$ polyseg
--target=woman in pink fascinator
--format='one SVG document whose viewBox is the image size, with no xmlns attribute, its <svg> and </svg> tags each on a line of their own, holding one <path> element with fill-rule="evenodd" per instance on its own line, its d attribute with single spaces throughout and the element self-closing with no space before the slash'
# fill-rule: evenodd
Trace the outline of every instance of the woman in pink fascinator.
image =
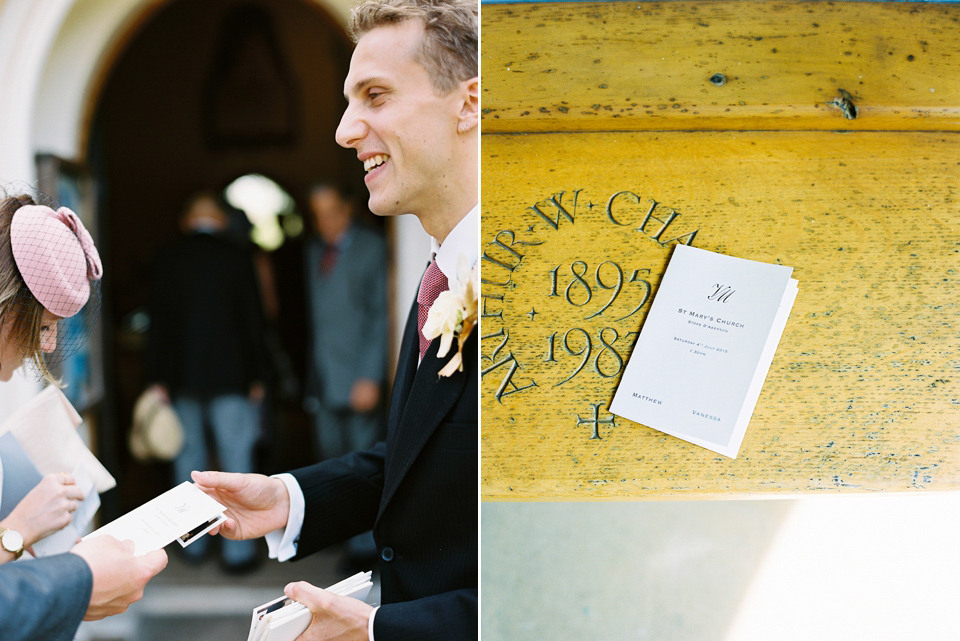
<svg viewBox="0 0 960 641">
<path fill-rule="evenodd" d="M 35 203 L 28 194 L 0 200 L 0 381 L 7 382 L 25 361 L 32 361 L 41 375 L 54 382 L 45 357 L 57 350 L 58 320 L 77 314 L 90 298 L 92 280 L 99 280 L 102 275 L 100 260 L 89 234 L 75 214 L 67 208 L 53 209 Z M 20 555 L 20 550 L 67 526 L 84 495 L 69 473 L 49 474 L 14 507 L 2 504 L 2 460 L 0 460 L 0 514 L 7 513 L 0 525 L 0 551 L 5 550 L 13 555 L 0 554 L 0 564 Z"/>
<path fill-rule="evenodd" d="M 102 275 L 102 267 L 98 253 L 90 235 L 74 212 L 63 206 L 56 210 L 36 203 L 29 194 L 4 198 L 0 204 L 0 338 L 0 381 L 9 381 L 14 371 L 26 361 L 32 361 L 42 375 L 53 381 L 46 355 L 53 354 L 57 346 L 57 324 L 60 319 L 76 315 L 88 302 Z M 61 345 L 60 353 L 78 347 L 75 339 L 70 346 Z"/>
<path fill-rule="evenodd" d="M 48 474 L 0 522 L 0 638 L 6 640 L 33 639 L 72 640 L 81 619 L 95 619 L 121 612 L 141 597 L 145 583 L 165 566 L 167 558 L 163 550 L 134 558 L 132 544 L 122 543 L 108 536 L 78 543 L 70 552 L 14 564 L 26 547 L 67 525 L 84 496 L 70 473 Z M 29 194 L 7 196 L 0 190 L 0 381 L 9 381 L 15 370 L 29 360 L 52 385 L 57 383 L 51 371 L 51 356 L 62 358 L 86 338 L 86 331 L 58 341 L 58 321 L 78 314 L 87 304 L 99 302 L 97 284 L 102 276 L 102 264 L 91 237 L 75 213 L 64 207 L 55 210 L 40 204 Z M 3 462 L 0 458 L 0 497 L 2 501 Z"/>
</svg>

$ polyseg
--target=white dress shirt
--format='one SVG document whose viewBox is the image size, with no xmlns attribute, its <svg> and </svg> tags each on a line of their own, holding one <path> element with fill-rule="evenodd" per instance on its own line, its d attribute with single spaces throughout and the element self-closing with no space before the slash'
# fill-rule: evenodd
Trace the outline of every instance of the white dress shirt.
<svg viewBox="0 0 960 641">
<path fill-rule="evenodd" d="M 466 260 L 466 264 L 472 268 L 477 262 L 479 255 L 479 205 L 476 205 L 467 213 L 447 236 L 441 245 L 435 238 L 431 238 L 432 252 L 436 254 L 436 262 L 442 273 L 451 281 L 457 279 L 457 265 L 462 254 Z M 294 477 L 285 473 L 276 475 L 286 486 L 290 499 L 290 511 L 286 528 L 279 529 L 265 535 L 270 558 L 275 558 L 282 562 L 294 557 L 297 552 L 297 544 L 303 524 L 305 501 L 302 490 Z M 373 624 L 376 607 L 368 619 L 368 633 L 369 641 L 374 641 Z"/>
</svg>

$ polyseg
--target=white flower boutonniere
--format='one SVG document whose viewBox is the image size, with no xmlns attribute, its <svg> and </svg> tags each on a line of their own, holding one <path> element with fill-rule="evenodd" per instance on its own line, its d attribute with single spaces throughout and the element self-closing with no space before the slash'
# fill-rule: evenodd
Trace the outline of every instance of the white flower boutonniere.
<svg viewBox="0 0 960 641">
<path fill-rule="evenodd" d="M 440 293 L 430 309 L 422 331 L 428 341 L 440 336 L 441 341 L 437 356 L 441 358 L 447 356 L 455 336 L 457 339 L 457 351 L 440 372 L 441 376 L 450 376 L 456 371 L 463 371 L 462 354 L 463 346 L 477 322 L 478 316 L 479 276 L 479 260 L 471 270 L 464 255 L 458 257 L 457 277 L 449 282 L 449 290 Z"/>
</svg>

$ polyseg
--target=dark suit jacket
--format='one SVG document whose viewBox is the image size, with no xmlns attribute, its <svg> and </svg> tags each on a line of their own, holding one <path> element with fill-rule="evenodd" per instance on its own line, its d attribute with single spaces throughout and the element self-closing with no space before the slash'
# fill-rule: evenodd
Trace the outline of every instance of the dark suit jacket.
<svg viewBox="0 0 960 641">
<path fill-rule="evenodd" d="M 89 604 L 92 588 L 92 574 L 86 562 L 77 555 L 67 553 L 39 559 L 11 562 L 0 565 L 0 638 L 4 641 L 72 641 Z"/>
<path fill-rule="evenodd" d="M 343 249 L 330 273 L 319 277 L 318 272 L 323 250 L 318 237 L 307 243 L 306 276 L 310 313 L 312 359 L 307 394 L 315 396 L 328 408 L 348 408 L 353 384 L 361 378 L 382 382 L 386 374 L 387 334 L 387 298 L 386 291 L 387 253 L 384 237 L 372 230 L 355 224 L 351 227 L 349 244 Z"/>
<path fill-rule="evenodd" d="M 356 453 L 292 472 L 304 492 L 306 508 L 296 559 L 371 527 L 381 556 L 380 566 L 382 606 L 376 615 L 374 635 L 377 641 L 457 641 L 477 638 L 478 530 L 477 420 L 478 416 L 478 345 L 475 330 L 464 347 L 464 370 L 446 379 L 437 375 L 448 358 L 437 359 L 438 340 L 433 341 L 419 369 L 415 303 L 405 330 L 390 409 L 387 440 L 368 451 Z"/>
<path fill-rule="evenodd" d="M 151 320 L 147 366 L 149 381 L 165 384 L 171 393 L 207 397 L 236 393 L 246 395 L 254 382 L 263 381 L 265 364 L 263 343 L 264 331 L 257 284 L 251 256 L 222 237 L 205 234 L 191 234 L 163 250 L 156 259 L 150 306 Z"/>
</svg>

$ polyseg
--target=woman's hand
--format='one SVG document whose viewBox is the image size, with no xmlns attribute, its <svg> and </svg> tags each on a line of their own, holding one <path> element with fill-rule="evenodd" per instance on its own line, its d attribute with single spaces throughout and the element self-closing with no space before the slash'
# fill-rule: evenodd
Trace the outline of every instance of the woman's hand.
<svg viewBox="0 0 960 641">
<path fill-rule="evenodd" d="M 26 547 L 63 528 L 71 522 L 73 515 L 84 495 L 76 484 L 72 475 L 64 472 L 46 475 L 20 502 L 0 525 L 19 532 L 23 538 Z"/>
</svg>

